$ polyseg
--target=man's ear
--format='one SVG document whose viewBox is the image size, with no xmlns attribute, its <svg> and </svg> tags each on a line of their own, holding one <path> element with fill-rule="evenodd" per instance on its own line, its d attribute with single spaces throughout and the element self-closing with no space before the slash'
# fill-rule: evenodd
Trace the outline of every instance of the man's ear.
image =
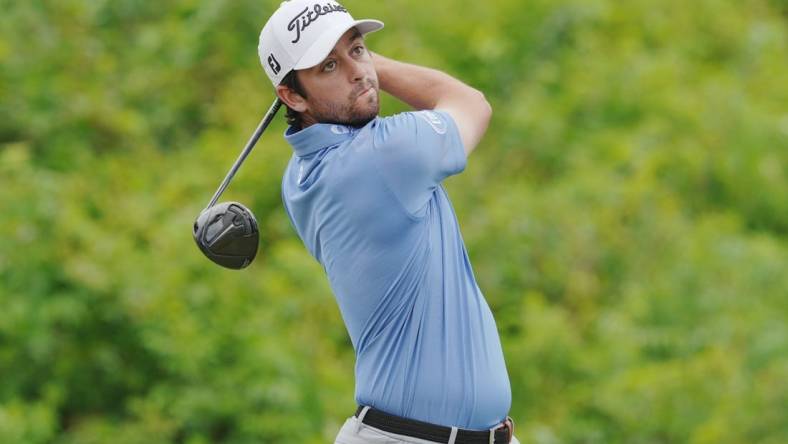
<svg viewBox="0 0 788 444">
<path fill-rule="evenodd" d="M 277 96 L 290 108 L 299 113 L 307 110 L 307 104 L 305 98 L 289 87 L 282 85 L 277 85 L 276 90 Z"/>
</svg>

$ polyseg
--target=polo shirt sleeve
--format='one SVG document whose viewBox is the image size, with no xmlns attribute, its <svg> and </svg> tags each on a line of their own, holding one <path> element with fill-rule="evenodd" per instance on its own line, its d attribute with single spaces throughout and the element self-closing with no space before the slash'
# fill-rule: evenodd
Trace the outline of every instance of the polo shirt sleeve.
<svg viewBox="0 0 788 444">
<path fill-rule="evenodd" d="M 454 120 L 446 111 L 426 111 L 407 112 L 379 119 L 374 136 L 374 145 L 378 161 L 378 169 L 389 187 L 406 210 L 413 214 L 417 213 L 429 200 L 435 190 L 445 178 L 463 171 L 466 165 L 466 157 L 464 147 Z"/>
</svg>

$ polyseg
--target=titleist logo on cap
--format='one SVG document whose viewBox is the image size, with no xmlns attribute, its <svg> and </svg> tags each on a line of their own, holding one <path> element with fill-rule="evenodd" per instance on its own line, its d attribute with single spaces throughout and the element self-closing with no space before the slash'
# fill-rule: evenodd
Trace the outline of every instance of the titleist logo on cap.
<svg viewBox="0 0 788 444">
<path fill-rule="evenodd" d="M 326 3 L 325 5 L 315 4 L 312 8 L 306 7 L 291 20 L 288 25 L 287 30 L 295 32 L 295 39 L 290 42 L 292 43 L 297 43 L 301 37 L 301 32 L 322 16 L 336 12 L 341 12 L 348 13 L 347 9 L 340 5 L 335 3 Z"/>
</svg>

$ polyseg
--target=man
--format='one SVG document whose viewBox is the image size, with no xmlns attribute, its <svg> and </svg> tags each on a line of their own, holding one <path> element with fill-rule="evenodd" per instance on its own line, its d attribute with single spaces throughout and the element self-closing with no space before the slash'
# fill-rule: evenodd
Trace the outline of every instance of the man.
<svg viewBox="0 0 788 444">
<path fill-rule="evenodd" d="M 384 26 L 376 20 L 354 20 L 343 6 L 327 0 L 295 0 L 283 3 L 266 24 L 260 35 L 259 56 L 280 100 L 287 106 L 290 126 L 284 135 L 295 151 L 282 179 L 283 202 L 291 221 L 308 250 L 324 266 L 356 353 L 356 414 L 347 419 L 335 443 L 516 443 L 507 414 L 511 403 L 510 385 L 494 318 L 474 278 L 455 215 L 441 181 L 465 168 L 466 158 L 482 138 L 491 116 L 491 108 L 481 93 L 442 72 L 390 60 L 367 50 L 363 36 Z M 382 89 L 420 111 L 379 118 L 378 93 Z"/>
</svg>

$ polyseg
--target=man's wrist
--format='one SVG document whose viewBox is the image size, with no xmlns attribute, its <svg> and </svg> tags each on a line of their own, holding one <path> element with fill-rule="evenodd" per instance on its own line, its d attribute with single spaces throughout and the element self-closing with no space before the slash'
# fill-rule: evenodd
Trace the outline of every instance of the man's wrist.
<svg viewBox="0 0 788 444">
<path fill-rule="evenodd" d="M 372 57 L 373 63 L 375 67 L 378 78 L 380 88 L 385 91 L 389 92 L 386 88 L 389 73 L 391 72 L 391 66 L 393 61 L 379 54 L 369 51 Z"/>
</svg>

